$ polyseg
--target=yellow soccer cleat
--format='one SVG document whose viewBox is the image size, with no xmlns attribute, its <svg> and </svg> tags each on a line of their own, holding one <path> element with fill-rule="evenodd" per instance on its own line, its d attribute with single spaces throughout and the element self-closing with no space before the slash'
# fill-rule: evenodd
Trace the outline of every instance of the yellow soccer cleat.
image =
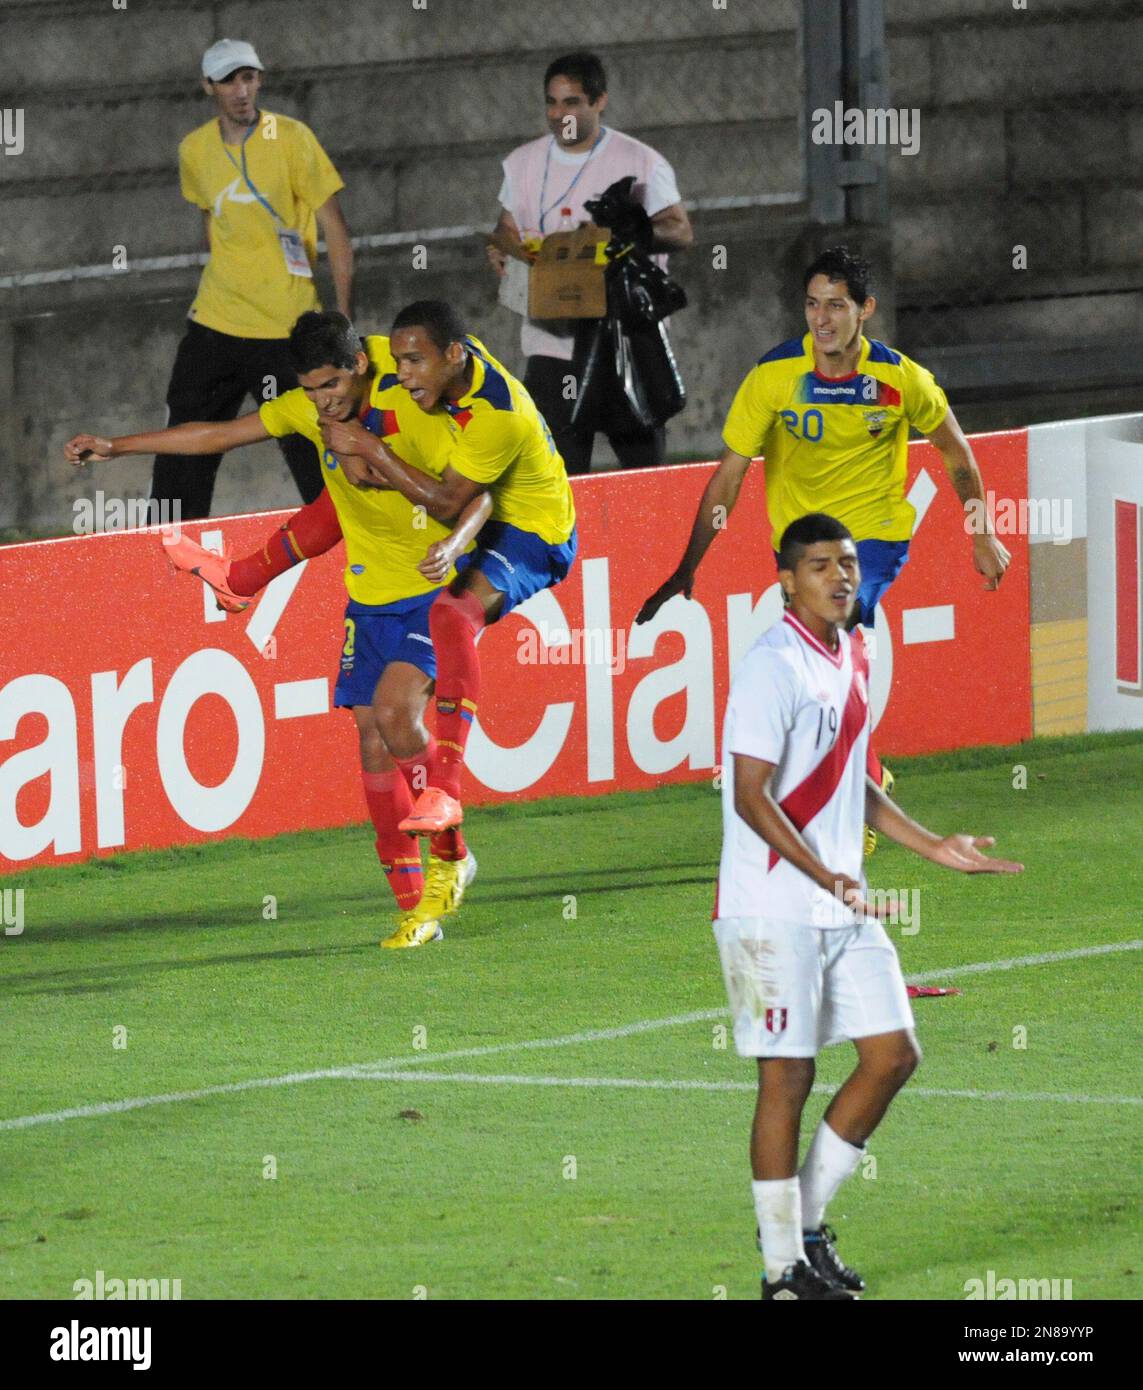
<svg viewBox="0 0 1143 1390">
<path fill-rule="evenodd" d="M 864 831 L 864 858 L 870 858 L 876 850 L 878 838 L 876 830 L 865 824 Z M 888 796 L 892 795 L 895 782 L 894 776 L 886 765 L 882 764 L 881 790 Z"/>
<path fill-rule="evenodd" d="M 383 948 L 400 949 L 414 948 L 443 938 L 443 931 L 437 919 L 421 917 L 415 910 L 406 914 L 401 918 L 395 931 L 379 943 Z"/>
<path fill-rule="evenodd" d="M 436 919 L 455 912 L 460 906 L 466 890 L 476 876 L 477 864 L 474 856 L 469 850 L 464 859 L 457 861 L 446 861 L 430 856 L 422 897 L 415 911 L 415 915 Z"/>
</svg>

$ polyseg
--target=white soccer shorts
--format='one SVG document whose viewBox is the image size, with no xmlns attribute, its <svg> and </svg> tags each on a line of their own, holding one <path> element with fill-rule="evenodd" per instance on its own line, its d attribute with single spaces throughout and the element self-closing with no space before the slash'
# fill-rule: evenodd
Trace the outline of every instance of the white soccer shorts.
<svg viewBox="0 0 1143 1390">
<path fill-rule="evenodd" d="M 760 918 L 726 918 L 713 922 L 732 1014 L 736 1049 L 741 1056 L 806 1058 L 815 1056 L 821 1048 L 848 1040 L 914 1028 L 914 1020 L 896 950 L 880 922 L 871 919 L 849 927 L 823 929 Z"/>
</svg>

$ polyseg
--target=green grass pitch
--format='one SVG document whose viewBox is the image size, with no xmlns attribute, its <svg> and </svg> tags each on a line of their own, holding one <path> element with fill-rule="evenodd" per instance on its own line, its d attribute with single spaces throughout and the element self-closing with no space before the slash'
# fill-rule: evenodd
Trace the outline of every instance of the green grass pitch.
<svg viewBox="0 0 1143 1390">
<path fill-rule="evenodd" d="M 753 1067 L 721 1044 L 724 997 L 709 921 L 720 834 L 719 798 L 707 785 L 472 811 L 467 828 L 481 871 L 443 943 L 400 954 L 377 949 L 390 918 L 387 891 L 363 828 L 140 855 L 3 879 L 25 890 L 23 935 L 0 937 L 4 1014 L 0 1154 L 0 1290 L 6 1298 L 69 1298 L 79 1278 L 179 1278 L 183 1298 L 757 1298 L 758 1268 L 746 1154 Z M 1126 949 L 957 974 L 966 965 L 1140 943 L 1139 788 L 1143 783 L 1143 736 L 1123 733 L 894 763 L 900 804 L 934 828 L 996 834 L 999 852 L 1026 863 L 1022 878 L 961 878 L 885 845 L 869 865 L 872 886 L 920 890 L 920 932 L 895 935 L 906 973 L 948 978 L 963 995 L 914 1003 L 925 1062 L 870 1143 L 871 1162 L 843 1188 L 830 1213 L 843 1256 L 866 1275 L 870 1298 L 960 1299 L 970 1278 L 1071 1279 L 1074 1299 L 1138 1297 L 1138 950 Z M 853 1049 L 841 1046 L 819 1059 L 818 1083 L 835 1086 L 849 1070 Z M 27 1124 L 11 1121 L 161 1095 L 161 1102 Z M 807 1133 L 827 1101 L 819 1090 L 807 1111 Z"/>
</svg>

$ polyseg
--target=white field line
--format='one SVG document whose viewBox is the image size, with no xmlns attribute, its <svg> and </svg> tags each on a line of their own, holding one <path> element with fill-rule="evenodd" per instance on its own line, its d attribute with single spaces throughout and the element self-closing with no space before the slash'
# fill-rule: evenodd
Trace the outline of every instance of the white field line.
<svg viewBox="0 0 1143 1390">
<path fill-rule="evenodd" d="M 546 1076 L 415 1071 L 398 1070 L 356 1071 L 353 1079 L 367 1081 L 485 1084 L 504 1086 L 566 1087 L 588 1089 L 599 1088 L 713 1092 L 756 1091 L 757 1081 L 706 1081 L 699 1079 L 662 1079 Z M 996 1100 L 1007 1102 L 1055 1102 L 1143 1106 L 1143 1098 L 1127 1096 L 1099 1096 L 1071 1093 L 994 1091 L 906 1086 L 899 1096 L 944 1099 Z M 813 1088 L 815 1093 L 832 1095 L 839 1087 L 818 1082 Z"/>
<path fill-rule="evenodd" d="M 974 963 L 910 975 L 906 977 L 907 983 L 919 985 L 967 975 L 1014 969 L 1034 965 L 1053 963 L 1143 949 L 1143 938 L 1130 941 L 1073 949 L 1065 951 L 1031 955 L 995 961 Z"/>
<path fill-rule="evenodd" d="M 591 1030 L 559 1037 L 465 1048 L 440 1053 L 403 1055 L 381 1059 L 377 1061 L 222 1084 L 191 1090 L 91 1104 L 58 1111 L 0 1120 L 0 1131 L 26 1128 L 40 1124 L 95 1117 L 158 1105 L 191 1101 L 215 1096 L 330 1079 L 352 1079 L 363 1071 L 412 1066 L 424 1061 L 440 1062 L 507 1052 L 576 1045 L 626 1037 L 656 1030 L 725 1017 L 726 1009 L 713 1009 L 659 1019 L 641 1021 L 609 1029 Z"/>
<path fill-rule="evenodd" d="M 457 1049 L 445 1052 L 391 1057 L 369 1062 L 214 1085 L 196 1089 L 104 1102 L 0 1120 L 0 1131 L 25 1129 L 37 1125 L 120 1113 L 148 1107 L 192 1101 L 217 1096 L 332 1079 L 356 1079 L 363 1073 L 399 1069 L 403 1074 L 408 1068 L 466 1058 L 570 1046 L 633 1036 L 648 1032 L 727 1017 L 727 1010 L 720 1008 L 636 1022 L 607 1029 L 588 1030 L 564 1036 Z M 1143 949 L 1143 939 L 1058 952 L 977 963 L 906 977 L 913 983 L 994 971 Z"/>
</svg>

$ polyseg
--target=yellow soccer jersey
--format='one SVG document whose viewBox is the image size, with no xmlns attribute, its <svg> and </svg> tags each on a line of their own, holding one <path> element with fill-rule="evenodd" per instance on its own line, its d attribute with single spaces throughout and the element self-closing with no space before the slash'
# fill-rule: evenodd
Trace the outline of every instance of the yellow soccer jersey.
<svg viewBox="0 0 1143 1390">
<path fill-rule="evenodd" d="M 464 341 L 475 365 L 471 390 L 458 401 L 443 403 L 443 414 L 453 438 L 446 462 L 458 473 L 487 487 L 493 499 L 492 518 L 538 535 L 548 544 L 560 544 L 569 538 L 576 522 L 574 503 L 564 464 L 546 423 L 523 385 L 490 355 L 479 340 L 469 337 Z"/>
<path fill-rule="evenodd" d="M 360 489 L 350 484 L 337 461 L 324 450 L 316 408 L 299 387 L 263 404 L 258 413 L 272 436 L 300 433 L 314 442 L 323 460 L 323 475 L 338 515 L 346 545 L 345 584 L 351 598 L 365 605 L 383 605 L 422 595 L 438 587 L 415 568 L 431 544 L 449 534 L 449 530 L 395 490 Z M 443 416 L 424 413 L 397 382 L 396 369 L 386 336 L 365 337 L 365 349 L 376 374 L 362 422 L 410 465 L 438 479 L 443 472 L 451 440 Z M 450 583 L 456 572 L 451 570 L 444 582 Z"/>
<path fill-rule="evenodd" d="M 772 544 L 775 551 L 786 525 L 808 512 L 819 511 L 833 515 L 850 529 L 856 539 L 909 540 L 916 514 L 904 495 L 909 426 L 928 436 L 943 422 L 949 401 L 929 371 L 883 343 L 863 337 L 856 372 L 841 378 L 824 378 L 815 372 L 810 334 L 778 345 L 761 358 L 740 386 L 726 420 L 722 439 L 731 450 L 748 458 L 764 454 L 767 506 L 773 526 Z"/>
<path fill-rule="evenodd" d="M 300 313 L 320 307 L 313 279 L 289 273 L 277 233 L 281 226 L 300 233 L 312 269 L 317 259 L 316 210 L 345 185 L 311 130 L 299 121 L 263 111 L 258 124 L 243 145 L 224 145 L 218 120 L 211 120 L 188 135 L 178 147 L 182 197 L 210 214 L 210 255 L 189 315 L 196 323 L 233 336 L 268 339 L 285 339 Z M 242 176 L 243 151 L 250 180 L 281 221 L 260 202 Z"/>
</svg>

